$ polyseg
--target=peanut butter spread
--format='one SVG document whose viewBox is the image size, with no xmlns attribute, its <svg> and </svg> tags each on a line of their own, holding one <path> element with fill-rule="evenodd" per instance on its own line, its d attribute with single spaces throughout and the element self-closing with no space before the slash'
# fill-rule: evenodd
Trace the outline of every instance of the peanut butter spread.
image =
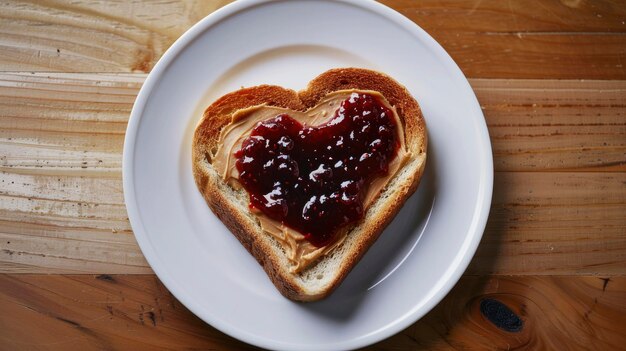
<svg viewBox="0 0 626 351">
<path fill-rule="evenodd" d="M 388 182 L 392 178 L 411 156 L 406 147 L 403 126 L 395 108 L 379 93 L 375 91 L 351 90 L 341 90 L 329 94 L 325 97 L 314 107 L 304 112 L 291 110 L 274 106 L 260 105 L 238 110 L 233 114 L 231 123 L 224 127 L 221 132 L 218 143 L 219 147 L 212 160 L 212 164 L 215 169 L 229 185 L 237 189 L 242 188 L 239 179 L 234 153 L 240 149 L 243 142 L 259 122 L 275 117 L 281 114 L 287 114 L 304 125 L 315 126 L 322 124 L 331 119 L 343 100 L 348 99 L 352 93 L 357 92 L 376 96 L 392 111 L 396 122 L 400 145 L 397 154 L 389 164 L 387 175 L 375 179 L 368 188 L 363 205 L 365 212 L 381 192 Z M 332 244 L 322 247 L 317 247 L 308 242 L 302 234 L 266 216 L 261 211 L 254 211 L 263 230 L 277 240 L 283 248 L 291 264 L 290 271 L 294 273 L 300 272 L 316 260 L 330 252 L 344 241 L 348 232 L 347 228 L 337 235 L 337 240 Z"/>
</svg>

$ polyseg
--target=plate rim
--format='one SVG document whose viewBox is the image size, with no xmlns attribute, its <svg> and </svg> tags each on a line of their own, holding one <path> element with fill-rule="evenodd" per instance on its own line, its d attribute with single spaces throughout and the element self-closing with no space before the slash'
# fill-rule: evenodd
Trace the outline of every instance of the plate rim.
<svg viewBox="0 0 626 351">
<path fill-rule="evenodd" d="M 328 2 L 345 3 L 368 10 L 389 19 L 415 37 L 420 38 L 435 55 L 442 59 L 442 63 L 457 80 L 470 105 L 474 105 L 474 112 L 483 117 L 478 126 L 480 155 L 485 166 L 481 171 L 476 206 L 463 244 L 452 262 L 446 273 L 449 277 L 429 300 L 422 306 L 397 317 L 394 322 L 361 337 L 344 341 L 339 343 L 310 345 L 293 344 L 267 338 L 261 338 L 213 318 L 184 293 L 184 289 L 161 268 L 163 264 L 149 239 L 139 212 L 133 179 L 135 175 L 133 167 L 136 138 L 145 107 L 155 87 L 169 66 L 179 55 L 182 51 L 200 35 L 221 21 L 240 12 L 262 4 L 274 2 L 285 2 L 286 0 L 240 0 L 226 5 L 203 18 L 184 33 L 167 49 L 148 75 L 137 96 L 130 115 L 124 140 L 122 167 L 124 201 L 133 233 L 146 260 L 159 279 L 185 307 L 208 324 L 226 334 L 252 345 L 274 349 L 297 348 L 302 350 L 311 349 L 332 348 L 353 349 L 370 345 L 396 334 L 417 321 L 434 308 L 450 291 L 457 283 L 471 261 L 482 238 L 490 210 L 493 191 L 493 156 L 486 121 L 474 92 L 464 74 L 443 47 L 418 25 L 398 12 L 382 4 L 372 0 L 324 0 Z"/>
</svg>

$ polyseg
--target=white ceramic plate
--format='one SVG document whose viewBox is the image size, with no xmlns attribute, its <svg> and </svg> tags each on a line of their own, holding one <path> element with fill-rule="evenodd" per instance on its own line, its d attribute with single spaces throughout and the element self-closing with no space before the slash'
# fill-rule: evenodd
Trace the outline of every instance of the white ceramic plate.
<svg viewBox="0 0 626 351">
<path fill-rule="evenodd" d="M 489 211 L 493 180 L 492 155 L 484 117 L 468 82 L 446 52 L 426 33 L 405 17 L 378 3 L 366 1 L 290 1 L 242 1 L 231 4 L 205 18 L 186 33 L 167 51 L 148 77 L 135 103 L 126 135 L 123 166 L 125 200 L 135 235 L 146 258 L 163 283 L 184 305 L 209 324 L 228 334 L 251 344 L 268 348 L 298 350 L 350 349 L 371 344 L 394 334 L 413 323 L 436 305 L 454 285 L 470 261 L 481 238 Z M 404 84 L 418 100 L 425 116 L 429 135 L 428 158 L 425 175 L 416 194 L 409 200 L 393 222 L 335 293 L 324 301 L 306 304 L 291 302 L 280 295 L 260 267 L 208 208 L 195 186 L 191 170 L 191 150 L 192 134 L 204 108 L 221 95 L 244 86 L 275 84 L 298 90 L 314 77 L 329 68 L 350 66 L 375 69 L 386 73 Z"/>
</svg>

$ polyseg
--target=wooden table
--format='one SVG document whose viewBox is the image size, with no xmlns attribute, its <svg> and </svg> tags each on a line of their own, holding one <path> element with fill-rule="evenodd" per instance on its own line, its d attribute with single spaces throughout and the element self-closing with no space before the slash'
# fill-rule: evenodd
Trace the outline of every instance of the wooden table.
<svg viewBox="0 0 626 351">
<path fill-rule="evenodd" d="M 626 347 L 626 1 L 506 1 L 386 0 L 387 4 L 416 22 L 442 44 L 469 78 L 484 111 L 494 151 L 495 185 L 490 219 L 478 252 L 463 278 L 439 306 L 411 327 L 371 348 L 389 350 L 442 349 L 617 349 Z M 0 278 L 0 350 L 178 349 L 250 349 L 246 345 L 215 330 L 184 308 L 163 286 L 150 269 L 134 239 L 123 202 L 121 164 L 124 133 L 133 101 L 144 79 L 161 55 L 186 29 L 227 1 L 49 1 L 0 3 Z M 506 306 L 516 315 L 504 316 L 502 306 Z"/>
</svg>

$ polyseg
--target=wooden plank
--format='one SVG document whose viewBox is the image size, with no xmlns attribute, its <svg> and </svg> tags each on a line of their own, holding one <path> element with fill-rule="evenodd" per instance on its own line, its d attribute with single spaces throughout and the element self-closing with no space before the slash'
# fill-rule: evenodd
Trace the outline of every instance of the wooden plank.
<svg viewBox="0 0 626 351">
<path fill-rule="evenodd" d="M 618 349 L 626 344 L 626 277 L 560 276 L 493 277 L 464 277 L 444 300 L 432 311 L 419 321 L 400 333 L 367 349 L 419 350 L 424 349 L 588 349 L 609 350 Z M 228 337 L 201 321 L 187 310 L 152 275 L 102 275 L 98 276 L 84 275 L 55 276 L 43 275 L 0 275 L 0 348 L 14 350 L 37 349 L 57 350 L 78 349 L 84 350 L 129 348 L 158 350 L 165 349 L 250 349 L 247 345 Z M 513 313 L 508 316 L 503 306 Z"/>
<path fill-rule="evenodd" d="M 570 0 L 548 2 L 540 0 L 526 1 L 475 0 L 467 1 L 435 0 L 420 1 L 398 0 L 383 0 L 385 4 L 397 10 L 424 28 L 447 50 L 469 78 L 488 78 L 626 79 L 626 35 L 624 2 L 607 0 L 590 2 Z M 0 66 L 3 71 L 125 72 L 148 72 L 167 48 L 188 28 L 209 13 L 229 2 L 225 0 L 200 1 L 196 0 L 181 0 L 151 3 L 147 6 L 141 2 L 83 0 L 70 2 L 52 1 L 29 2 L 13 0 L 3 5 L 0 17 Z"/>
<path fill-rule="evenodd" d="M 415 22 L 432 35 L 450 54 L 467 76 L 474 78 L 495 78 L 624 79 L 626 72 L 624 65 L 626 54 L 626 38 L 625 33 L 626 7 L 624 1 L 584 1 L 574 0 L 552 1 L 536 0 L 524 1 L 479 0 L 471 1 L 437 0 L 415 1 L 407 0 L 383 0 L 382 2 L 392 7 Z"/>
<path fill-rule="evenodd" d="M 599 81 L 511 80 L 472 79 L 471 84 L 481 105 L 488 124 L 494 156 L 494 167 L 498 171 L 626 171 L 626 81 Z"/>
<path fill-rule="evenodd" d="M 184 308 L 153 275 L 132 276 L 42 276 L 24 275 L 14 276 L 0 275 L 0 282 L 0 336 L 0 349 L 23 350 L 43 349 L 54 350 L 90 350 L 141 349 L 160 350 L 191 349 L 215 349 L 224 345 L 233 350 L 247 350 L 247 346 L 211 328 Z"/>
<path fill-rule="evenodd" d="M 424 0 L 420 1 L 406 0 L 380 0 L 385 4 L 422 26 L 435 29 L 443 29 L 460 32 L 473 30 L 478 32 L 491 33 L 519 32 L 531 29 L 536 32 L 556 32 L 561 31 L 575 33 L 621 33 L 625 31 L 624 24 L 626 13 L 623 0 L 582 1 L 578 0 L 546 1 L 537 0 L 517 1 L 483 0 L 476 1 L 438 0 Z"/>
<path fill-rule="evenodd" d="M 626 204 L 625 171 L 626 149 L 625 112 L 626 82 L 619 81 L 471 80 L 484 110 L 491 133 L 497 174 L 492 213 L 483 242 L 469 271 L 474 274 L 497 273 L 534 274 L 623 274 L 626 249 Z M 0 273 L 147 273 L 151 272 L 133 238 L 123 201 L 121 174 L 121 155 L 126 124 L 133 101 L 145 75 L 125 74 L 0 74 Z M 571 171 L 602 171 L 590 174 Z M 561 171 L 553 173 L 526 171 Z"/>
<path fill-rule="evenodd" d="M 24 1 L 14 0 L 3 4 L 0 19 L 0 65 L 3 71 L 52 71 L 75 72 L 148 72 L 169 46 L 192 25 L 207 15 L 230 1 L 220 0 L 198 0 L 146 2 L 142 1 L 107 1 L 87 0 L 69 2 L 65 1 Z"/>
<path fill-rule="evenodd" d="M 433 37 L 446 49 L 468 78 L 510 78 L 527 79 L 531 78 L 548 79 L 626 79 L 626 71 L 622 62 L 626 62 L 626 33 L 585 34 L 561 32 L 535 32 L 526 30 L 521 32 L 507 33 L 433 33 Z"/>
<path fill-rule="evenodd" d="M 0 229 L 1 271 L 22 272 L 105 272 L 152 273 L 133 236 L 124 204 L 121 174 L 121 157 L 126 126 L 131 108 L 145 75 L 103 74 L 0 74 Z"/>
<path fill-rule="evenodd" d="M 447 297 L 432 311 L 421 320 L 402 332 L 378 344 L 379 348 L 397 350 L 472 350 L 476 349 L 493 350 L 590 350 L 620 350 L 626 343 L 626 322 L 624 314 L 626 307 L 626 278 L 589 276 L 583 277 L 561 276 L 493 277 L 463 277 Z M 503 304 L 523 321 L 521 327 L 516 332 L 517 320 L 513 317 L 506 318 L 499 303 Z M 500 328 L 488 318 L 498 320 Z"/>
<path fill-rule="evenodd" d="M 494 199 L 490 219 L 478 252 L 468 270 L 469 274 L 588 274 L 623 275 L 626 271 L 626 173 L 550 173 L 498 172 L 495 179 Z M 9 273 L 144 273 L 150 271 L 135 242 L 125 215 L 122 199 L 115 205 L 97 207 L 99 199 L 90 194 L 103 194 L 101 187 L 85 184 L 80 193 L 85 198 L 77 197 L 66 200 L 56 200 L 58 190 L 52 186 L 43 188 L 39 198 L 25 198 L 31 194 L 16 192 L 9 195 L 0 193 L 0 272 Z M 71 206 L 85 208 L 84 212 L 70 210 Z"/>
<path fill-rule="evenodd" d="M 501 172 L 496 173 L 490 217 L 481 243 L 467 273 L 472 274 L 590 274 L 625 275 L 626 268 L 626 173 L 552 173 Z"/>
</svg>

